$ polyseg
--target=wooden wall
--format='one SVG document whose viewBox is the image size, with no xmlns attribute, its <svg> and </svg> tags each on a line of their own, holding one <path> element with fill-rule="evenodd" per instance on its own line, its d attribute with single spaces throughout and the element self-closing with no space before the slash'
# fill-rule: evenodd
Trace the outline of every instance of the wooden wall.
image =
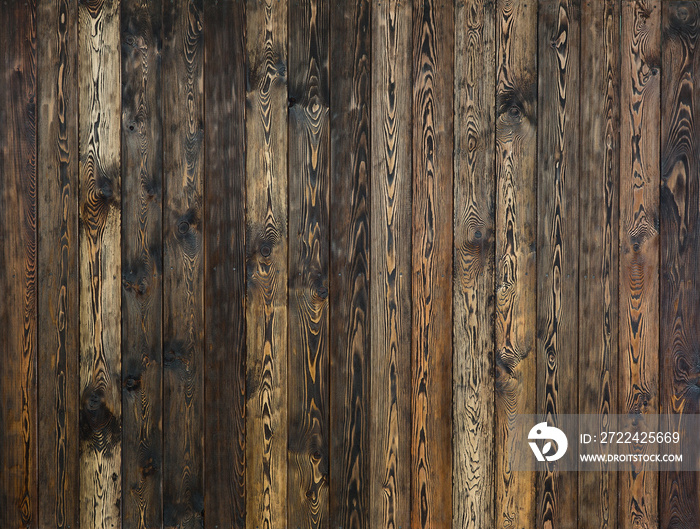
<svg viewBox="0 0 700 529">
<path fill-rule="evenodd" d="M 696 472 L 523 472 L 512 470 L 506 449 L 516 414 L 700 413 L 700 132 L 700 2 L 671 0 L 179 0 L 7 0 L 0 3 L 0 523 L 6 529 L 219 528 L 275 529 L 700 528 L 700 483 Z"/>
</svg>

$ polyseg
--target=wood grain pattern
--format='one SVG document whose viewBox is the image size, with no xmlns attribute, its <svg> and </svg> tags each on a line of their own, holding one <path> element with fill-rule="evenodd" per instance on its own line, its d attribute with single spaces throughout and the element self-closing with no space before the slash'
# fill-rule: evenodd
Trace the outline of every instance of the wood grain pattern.
<svg viewBox="0 0 700 529">
<path fill-rule="evenodd" d="M 330 411 L 330 526 L 352 529 L 369 528 L 368 509 L 370 499 L 368 474 L 369 456 L 368 440 L 370 336 L 369 248 L 370 230 L 369 206 L 370 158 L 370 62 L 371 34 L 369 0 L 341 3 L 333 12 L 330 30 L 331 42 L 346 42 L 347 46 L 331 46 L 330 75 L 334 82 L 331 94 L 330 144 L 331 164 L 330 273 L 330 378 L 331 388 Z"/>
<path fill-rule="evenodd" d="M 122 528 L 160 528 L 162 517 L 162 294 L 162 156 L 160 52 L 161 48 L 162 8 L 160 1 L 143 3 L 139 0 L 123 0 L 121 4 L 122 110 L 122 314 L 122 445 L 123 478 Z"/>
<path fill-rule="evenodd" d="M 621 413 L 653 414 L 659 411 L 658 385 L 659 311 L 658 251 L 659 177 L 660 82 L 661 4 L 652 0 L 623 0 L 621 27 L 621 59 L 620 230 L 619 315 L 619 409 Z M 619 474 L 619 527 L 658 527 L 658 480 L 655 472 L 646 472 L 641 462 L 631 471 Z M 635 450 L 643 451 L 649 447 L 639 446 Z"/>
<path fill-rule="evenodd" d="M 287 343 L 288 227 L 287 196 L 288 184 L 287 155 L 288 144 L 287 99 L 287 1 L 249 0 L 246 5 L 247 102 L 246 141 L 250 148 L 247 154 L 247 233 L 248 299 L 246 308 L 248 361 L 247 373 L 248 387 L 247 405 L 246 500 L 247 528 L 252 529 L 263 527 L 282 529 L 287 527 L 287 442 L 288 438 L 287 403 Z"/>
<path fill-rule="evenodd" d="M 497 30 L 496 169 L 496 309 L 495 313 L 496 331 L 495 403 L 496 443 L 495 479 L 496 527 L 535 527 L 535 476 L 531 473 L 513 473 L 507 447 L 509 442 L 520 443 L 511 427 L 515 414 L 531 414 L 535 412 L 536 358 L 535 354 L 536 300 L 536 166 L 537 88 L 536 51 L 537 5 L 527 0 L 508 1 L 499 0 L 496 7 Z"/>
<path fill-rule="evenodd" d="M 246 280 L 245 251 L 246 162 L 244 126 L 245 108 L 245 3 L 238 0 L 228 0 L 219 2 L 204 2 L 205 92 L 205 148 L 206 184 L 204 219 L 205 285 L 205 402 L 205 519 L 207 528 L 226 527 L 241 529 L 246 526 L 246 426 L 245 422 L 246 330 L 245 316 Z"/>
<path fill-rule="evenodd" d="M 190 529 L 203 527 L 204 506 L 203 469 L 204 398 L 203 241 L 203 109 L 203 25 L 201 0 L 177 2 L 164 0 L 162 65 L 163 151 L 164 208 L 163 215 L 164 272 L 163 277 L 163 452 L 163 524 L 167 528 Z"/>
<path fill-rule="evenodd" d="M 452 425 L 452 258 L 453 150 L 454 146 L 453 129 L 454 6 L 450 3 L 414 0 L 413 5 L 413 216 L 412 265 L 413 271 L 412 294 L 413 313 L 412 346 L 412 433 L 411 528 L 436 529 L 452 526 L 452 454 L 451 447 Z"/>
<path fill-rule="evenodd" d="M 574 414 L 578 412 L 578 347 L 579 144 L 579 31 L 580 13 L 578 0 L 547 0 L 539 3 L 538 18 L 538 86 L 537 220 L 537 409 L 551 425 L 558 426 L 560 414 Z M 537 527 L 576 527 L 578 503 L 570 500 L 578 495 L 577 476 L 570 472 L 557 472 L 557 463 L 551 463 L 539 474 Z"/>
<path fill-rule="evenodd" d="M 660 330 L 661 338 L 660 389 L 661 412 L 680 416 L 667 427 L 678 427 L 686 415 L 700 413 L 700 396 L 697 383 L 700 367 L 700 322 L 698 311 L 700 304 L 700 292 L 697 287 L 700 276 L 700 188 L 698 151 L 700 140 L 696 131 L 700 94 L 695 80 L 700 64 L 700 2 L 663 2 L 663 55 L 662 100 L 660 216 Z M 660 473 L 659 514 L 661 527 L 678 529 L 696 527 L 700 519 L 700 491 L 697 472 L 672 471 Z"/>
<path fill-rule="evenodd" d="M 120 76 L 119 44 L 120 40 L 119 5 L 116 1 L 80 3 L 78 7 L 79 22 L 78 79 L 81 96 L 79 107 L 80 205 L 79 219 L 80 263 L 80 481 L 81 494 L 80 526 L 107 529 L 121 524 L 122 480 L 121 439 L 121 258 L 119 249 L 121 245 Z"/>
<path fill-rule="evenodd" d="M 329 108 L 328 43 L 330 6 L 326 0 L 297 0 L 289 9 L 289 163 L 289 317 L 288 402 L 289 435 L 288 450 L 288 526 L 300 529 L 324 527 L 329 523 L 329 323 L 328 291 L 329 287 L 329 193 L 330 183 L 329 160 Z"/>
<path fill-rule="evenodd" d="M 37 526 L 65 529 L 69 526 L 78 527 L 79 496 L 74 493 L 79 489 L 78 412 L 78 331 L 78 146 L 77 4 L 66 0 L 44 0 L 37 4 L 37 34 L 44 37 L 37 39 L 37 76 L 41 81 L 37 87 L 37 104 L 38 196 L 38 307 L 38 384 L 39 444 L 38 474 L 41 488 Z"/>
<path fill-rule="evenodd" d="M 0 469 L 0 523 L 5 527 L 25 527 L 37 525 L 38 504 L 37 473 L 37 309 L 36 305 L 37 259 L 37 170 L 36 129 L 37 125 L 36 6 L 35 1 L 3 3 L 0 7 L 0 24 L 3 28 L 0 38 L 0 64 L 3 88 L 0 93 L 0 116 L 4 128 L 0 140 L 0 172 L 2 179 L 0 195 L 0 289 L 3 299 L 0 309 L 0 356 L 3 362 L 3 373 L 0 379 Z"/>
<path fill-rule="evenodd" d="M 458 2 L 455 8 L 454 122 L 455 149 L 454 158 L 454 215 L 453 376 L 453 527 L 476 529 L 495 526 L 493 497 L 494 485 L 494 322 L 495 298 L 494 294 L 496 189 L 495 168 L 495 113 L 494 108 L 496 88 L 495 57 L 495 11 L 492 3 L 481 0 Z"/>
<path fill-rule="evenodd" d="M 579 312 L 578 316 L 579 356 L 578 362 L 579 384 L 579 414 L 599 414 L 598 424 L 602 431 L 609 426 L 609 415 L 617 412 L 618 304 L 619 155 L 620 69 L 620 3 L 616 0 L 601 2 L 581 2 L 580 69 L 580 113 L 579 246 Z M 578 476 L 578 505 L 579 527 L 610 529 L 617 527 L 617 472 L 612 472 L 604 463 L 598 471 L 580 472 Z M 612 448 L 600 446 L 602 450 Z"/>
<path fill-rule="evenodd" d="M 412 4 L 398 0 L 372 3 L 371 96 L 371 138 L 370 219 L 371 230 L 370 255 L 371 298 L 370 325 L 370 408 L 369 413 L 370 461 L 369 478 L 370 482 L 369 527 L 380 529 L 408 528 L 410 523 L 411 443 L 411 270 L 412 213 L 411 204 L 412 182 L 412 101 L 411 97 L 412 25 Z"/>
</svg>

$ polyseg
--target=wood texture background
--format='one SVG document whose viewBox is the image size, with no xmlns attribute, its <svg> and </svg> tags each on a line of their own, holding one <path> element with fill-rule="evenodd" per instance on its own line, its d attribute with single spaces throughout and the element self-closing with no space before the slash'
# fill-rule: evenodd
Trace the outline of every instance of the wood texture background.
<svg viewBox="0 0 700 529">
<path fill-rule="evenodd" d="M 9 0 L 0 3 L 0 294 L 0 526 L 4 529 L 221 528 L 270 529 L 699 528 L 700 481 L 696 472 L 652 472 L 640 465 L 631 472 L 515 472 L 505 452 L 515 413 L 544 413 L 555 423 L 561 413 L 700 413 L 700 133 L 700 1 L 664 0 Z"/>
</svg>

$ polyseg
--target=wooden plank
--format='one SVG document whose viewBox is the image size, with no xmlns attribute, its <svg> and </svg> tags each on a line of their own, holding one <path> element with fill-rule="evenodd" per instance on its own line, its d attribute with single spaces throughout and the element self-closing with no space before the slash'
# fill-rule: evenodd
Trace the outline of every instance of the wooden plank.
<svg viewBox="0 0 700 529">
<path fill-rule="evenodd" d="M 4 128 L 0 141 L 0 173 L 2 180 L 0 192 L 0 289 L 3 299 L 0 309 L 0 327 L 2 334 L 0 341 L 0 356 L 3 360 L 3 372 L 0 381 L 0 469 L 0 521 L 3 527 L 27 527 L 37 525 L 38 505 L 37 472 L 37 310 L 36 306 L 37 250 L 36 96 L 37 79 L 36 60 L 36 2 L 5 2 L 0 8 L 0 24 L 3 28 L 0 38 L 0 62 L 3 76 L 0 94 L 0 115 Z"/>
<path fill-rule="evenodd" d="M 248 0 L 246 5 L 247 107 L 246 123 L 247 159 L 247 174 L 256 176 L 246 181 L 248 294 L 246 309 L 247 333 L 247 371 L 248 391 L 246 415 L 246 518 L 248 529 L 266 528 L 282 529 L 287 527 L 287 446 L 288 432 L 287 409 L 287 265 L 288 259 L 287 192 L 288 184 L 287 161 L 287 18 L 288 6 L 286 1 L 264 0 Z"/>
<path fill-rule="evenodd" d="M 206 428 L 205 443 L 205 500 L 206 526 L 210 528 L 223 527 L 245 528 L 245 453 L 246 449 L 245 428 L 245 280 L 245 137 L 244 133 L 245 93 L 244 3 L 238 0 L 204 3 L 205 51 L 205 108 L 206 186 L 204 231 L 205 243 L 205 312 L 206 316 L 205 347 Z"/>
<path fill-rule="evenodd" d="M 79 3 L 79 57 L 78 61 L 79 103 L 80 210 L 79 214 L 80 264 L 79 288 L 80 300 L 80 527 L 109 528 L 121 525 L 121 323 L 121 261 L 120 76 L 119 46 L 120 42 L 119 7 L 116 1 L 99 3 L 89 2 Z"/>
<path fill-rule="evenodd" d="M 331 19 L 331 50 L 330 73 L 333 80 L 331 95 L 331 199 L 330 312 L 332 316 L 330 323 L 330 384 L 332 388 L 330 403 L 331 435 L 330 442 L 331 466 L 330 485 L 330 526 L 358 529 L 369 527 L 369 453 L 368 436 L 370 336 L 369 281 L 370 221 L 369 217 L 370 147 L 370 61 L 371 33 L 369 0 L 358 0 L 338 4 Z"/>
<path fill-rule="evenodd" d="M 621 70 L 620 215 L 619 338 L 619 412 L 624 413 L 658 413 L 659 321 L 658 256 L 659 152 L 660 107 L 659 103 L 661 46 L 661 3 L 650 0 L 623 0 L 621 28 Z M 658 527 L 658 480 L 656 472 L 645 472 L 643 463 L 639 463 L 634 470 L 619 474 L 619 514 L 618 527 Z M 649 449 L 639 445 L 638 450 Z"/>
<path fill-rule="evenodd" d="M 524 0 L 511 1 L 497 0 L 497 11 L 496 176 L 497 182 L 496 205 L 496 361 L 495 374 L 496 472 L 496 523 L 498 527 L 535 527 L 535 479 L 533 473 L 514 473 L 507 447 L 510 442 L 517 447 L 527 441 L 518 438 L 511 425 L 516 414 L 533 414 L 535 410 L 536 360 L 535 350 L 536 306 L 536 205 L 537 53 L 537 6 L 535 2 Z"/>
<path fill-rule="evenodd" d="M 371 343 L 370 389 L 371 395 L 370 426 L 370 487 L 369 526 L 378 529 L 408 528 L 410 523 L 411 416 L 411 267 L 412 214 L 411 203 L 412 183 L 411 134 L 412 112 L 411 86 L 412 34 L 412 3 L 397 0 L 372 3 L 371 130 L 372 173 L 370 196 L 371 208 L 370 277 L 375 278 L 370 289 L 371 301 L 370 321 Z"/>
<path fill-rule="evenodd" d="M 662 104 L 660 213 L 661 275 L 660 296 L 661 370 L 660 377 L 661 413 L 681 415 L 670 424 L 679 421 L 682 425 L 684 415 L 700 413 L 700 396 L 694 383 L 699 375 L 700 315 L 700 292 L 697 287 L 700 276 L 700 186 L 698 153 L 700 138 L 696 131 L 700 107 L 700 90 L 696 81 L 700 65 L 699 41 L 700 3 L 687 1 L 663 2 Z M 661 527 L 675 528 L 694 527 L 700 523 L 700 490 L 697 472 L 672 471 L 660 473 L 659 517 Z"/>
<path fill-rule="evenodd" d="M 74 492 L 79 490 L 78 365 L 78 277 L 78 148 L 77 3 L 64 0 L 42 0 L 37 7 L 37 34 L 44 36 L 37 41 L 38 109 L 37 145 L 38 151 L 38 209 L 40 216 L 38 231 L 38 325 L 41 331 L 38 335 L 39 423 L 39 479 L 42 489 L 39 499 L 38 527 L 65 529 L 69 526 L 78 527 L 79 495 Z"/>
<path fill-rule="evenodd" d="M 122 504 L 123 528 L 158 528 L 162 521 L 162 272 L 162 156 L 160 52 L 161 48 L 162 6 L 160 1 L 143 3 L 139 0 L 125 0 L 121 2 L 122 118 L 122 350 L 122 458 L 124 499 Z"/>
<path fill-rule="evenodd" d="M 203 244 L 203 115 L 204 105 L 203 82 L 203 35 L 202 0 L 166 0 L 164 4 L 162 66 L 163 153 L 164 205 L 163 218 L 164 273 L 163 278 L 163 436 L 163 519 L 165 527 L 203 528 L 204 504 L 203 468 L 204 396 Z"/>
<path fill-rule="evenodd" d="M 579 203 L 580 228 L 579 233 L 579 357 L 578 361 L 579 383 L 579 414 L 598 414 L 600 431 L 608 427 L 608 416 L 617 412 L 618 298 L 619 157 L 620 22 L 620 3 L 616 0 L 607 0 L 603 2 L 581 2 L 581 17 L 580 158 Z M 602 464 L 599 471 L 578 473 L 578 503 L 579 527 L 609 529 L 617 527 L 617 473 Z"/>
<path fill-rule="evenodd" d="M 329 112 L 330 96 L 328 70 L 329 28 L 329 3 L 325 0 L 298 0 L 289 11 L 289 150 L 289 313 L 288 404 L 289 437 L 288 448 L 288 527 L 301 529 L 323 527 L 329 523 L 329 340 L 328 279 L 329 239 Z"/>
<path fill-rule="evenodd" d="M 452 275 L 453 132 L 454 5 L 450 3 L 414 0 L 413 27 L 413 237 L 412 245 L 413 273 L 412 293 L 413 315 L 412 354 L 412 475 L 411 524 L 412 528 L 448 528 L 452 522 L 452 446 Z"/>
<path fill-rule="evenodd" d="M 472 529 L 495 526 L 494 493 L 494 324 L 495 298 L 494 293 L 495 245 L 495 96 L 496 89 L 495 54 L 495 10 L 492 3 L 481 0 L 470 0 L 455 4 L 454 122 L 455 147 L 454 164 L 454 251 L 453 334 L 454 344 L 453 387 L 453 527 Z"/>
<path fill-rule="evenodd" d="M 578 0 L 540 0 L 538 17 L 538 86 L 537 181 L 537 409 L 551 425 L 558 426 L 560 414 L 576 414 L 578 410 L 578 277 L 579 242 L 579 58 L 580 43 L 579 34 L 580 13 Z M 551 463 L 538 477 L 538 527 L 576 527 L 578 503 L 570 500 L 578 494 L 577 474 L 557 471 L 557 463 Z"/>
</svg>

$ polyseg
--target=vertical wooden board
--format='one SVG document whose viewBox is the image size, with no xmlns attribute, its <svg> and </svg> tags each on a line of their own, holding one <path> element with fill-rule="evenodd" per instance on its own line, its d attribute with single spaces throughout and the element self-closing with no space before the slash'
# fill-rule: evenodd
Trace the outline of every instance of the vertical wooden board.
<svg viewBox="0 0 700 529">
<path fill-rule="evenodd" d="M 413 226 L 412 263 L 413 275 L 412 292 L 413 314 L 412 355 L 412 471 L 411 526 L 415 529 L 434 529 L 450 527 L 452 522 L 452 454 L 451 446 L 452 426 L 452 258 L 453 151 L 454 147 L 453 129 L 454 7 L 451 2 L 413 0 Z"/>
<path fill-rule="evenodd" d="M 494 293 L 495 193 L 495 117 L 494 113 L 496 82 L 495 63 L 495 10 L 492 3 L 482 0 L 469 0 L 455 5 L 454 117 L 454 250 L 453 335 L 454 339 L 453 392 L 453 527 L 471 529 L 494 526 L 494 386 L 494 325 L 495 297 Z"/>
<path fill-rule="evenodd" d="M 162 82 L 164 195 L 163 224 L 164 272 L 163 277 L 163 521 L 166 528 L 203 528 L 204 504 L 203 472 L 204 394 L 203 246 L 203 109 L 203 37 L 202 0 L 165 0 L 163 14 Z"/>
<path fill-rule="evenodd" d="M 411 97 L 412 67 L 412 4 L 399 0 L 372 2 L 371 99 L 371 158 L 370 200 L 371 206 L 370 277 L 374 278 L 370 291 L 371 300 L 370 323 L 371 340 L 370 371 L 370 480 L 369 527 L 380 529 L 408 528 L 410 523 L 411 436 L 410 431 L 411 316 L 412 166 L 412 101 Z"/>
<path fill-rule="evenodd" d="M 79 495 L 75 493 L 79 488 L 78 409 L 78 162 L 77 4 L 66 0 L 41 0 L 37 7 L 37 34 L 43 36 L 37 40 L 38 113 L 37 141 L 38 155 L 38 209 L 40 216 L 38 227 L 38 329 L 38 389 L 39 453 L 38 468 L 41 489 L 37 526 L 65 529 L 69 526 L 78 527 Z"/>
<path fill-rule="evenodd" d="M 325 0 L 295 0 L 289 7 L 289 150 L 289 317 L 288 408 L 289 433 L 288 450 L 288 527 L 300 529 L 326 527 L 329 522 L 329 318 L 328 298 L 329 224 L 329 109 L 330 99 L 328 69 L 329 29 L 330 4 Z"/>
<path fill-rule="evenodd" d="M 121 324 L 121 254 L 120 85 L 120 42 L 119 5 L 116 1 L 80 3 L 78 7 L 79 21 L 78 77 L 79 87 L 79 143 L 80 177 L 79 248 L 80 270 L 79 282 L 80 308 L 80 526 L 103 529 L 121 525 Z"/>
<path fill-rule="evenodd" d="M 162 520 L 162 261 L 162 155 L 160 53 L 161 49 L 162 5 L 158 0 L 147 3 L 136 0 L 125 0 L 121 3 L 122 111 L 122 294 L 122 458 L 124 499 L 122 505 L 123 528 L 159 528 Z"/>
<path fill-rule="evenodd" d="M 496 495 L 496 527 L 535 527 L 535 474 L 528 472 L 513 472 L 510 455 L 507 445 L 519 446 L 527 441 L 518 439 L 510 424 L 516 414 L 535 414 L 536 357 L 535 353 L 536 303 L 536 199 L 537 65 L 537 4 L 530 0 L 498 0 L 497 7 L 496 161 L 496 307 L 495 428 L 496 446 L 495 465 Z"/>
<path fill-rule="evenodd" d="M 598 424 L 603 432 L 609 425 L 609 415 L 617 413 L 618 347 L 618 281 L 619 173 L 620 5 L 618 0 L 607 0 L 603 2 L 581 2 L 580 117 L 579 279 L 579 414 L 598 414 Z M 578 498 L 579 528 L 613 529 L 617 527 L 617 474 L 602 463 L 596 472 L 579 472 L 578 477 Z"/>
<path fill-rule="evenodd" d="M 357 0 L 339 4 L 333 11 L 330 32 L 331 49 L 330 74 L 333 80 L 331 95 L 331 180 L 330 329 L 330 382 L 331 388 L 330 411 L 331 424 L 330 451 L 330 526 L 352 529 L 368 528 L 369 483 L 368 479 L 369 451 L 368 447 L 370 332 L 369 285 L 369 251 L 370 235 L 369 212 L 370 155 L 370 59 L 371 37 L 369 0 Z"/>
<path fill-rule="evenodd" d="M 683 422 L 682 416 L 700 412 L 700 399 L 696 383 L 700 367 L 700 292 L 697 287 L 700 276 L 700 188 L 698 151 L 700 140 L 696 131 L 700 99 L 700 91 L 695 81 L 700 65 L 700 53 L 697 48 L 700 40 L 700 3 L 687 1 L 663 2 L 663 50 L 662 105 L 660 214 L 661 274 L 660 296 L 661 370 L 660 377 L 661 413 L 682 415 L 675 420 Z M 700 522 L 700 492 L 697 473 L 672 471 L 660 473 L 659 515 L 661 528 L 695 528 Z"/>
<path fill-rule="evenodd" d="M 5 2 L 0 8 L 0 23 L 3 28 L 0 38 L 0 57 L 2 72 L 2 89 L 0 93 L 0 115 L 4 128 L 0 141 L 0 173 L 2 177 L 0 197 L 0 289 L 4 300 L 0 307 L 0 327 L 2 334 L 0 341 L 0 356 L 3 360 L 3 372 L 0 378 L 0 469 L 0 521 L 4 527 L 23 527 L 37 524 L 38 503 L 37 492 L 37 398 L 36 363 L 37 317 L 36 302 L 37 234 L 36 201 L 37 180 L 36 165 L 36 74 L 36 7 L 34 1 L 22 2 Z"/>
<path fill-rule="evenodd" d="M 246 482 L 246 519 L 248 529 L 260 528 L 281 529 L 287 527 L 287 305 L 288 263 L 287 196 L 288 181 L 287 166 L 287 2 L 272 0 L 248 0 L 246 10 L 247 101 L 246 106 L 246 141 L 250 148 L 245 159 L 248 177 L 246 194 L 247 214 L 246 225 L 247 239 L 248 297 L 246 307 L 247 337 Z"/>
<path fill-rule="evenodd" d="M 537 411 L 545 416 L 549 424 L 558 426 L 560 414 L 576 414 L 578 410 L 578 276 L 579 242 L 579 34 L 580 12 L 578 0 L 540 0 L 538 18 L 538 70 L 537 193 Z M 557 471 L 557 463 L 551 463 L 538 477 L 538 527 L 576 528 L 578 503 L 570 500 L 577 495 L 577 477 L 575 473 Z"/>
<path fill-rule="evenodd" d="M 661 26 L 661 4 L 653 0 L 622 0 L 621 55 L 620 230 L 619 313 L 619 413 L 658 414 L 659 322 L 659 243 L 658 236 L 659 210 L 659 165 Z M 645 472 L 643 463 L 638 463 L 634 471 L 619 473 L 618 527 L 658 527 L 658 478 L 656 472 Z M 649 447 L 639 445 L 634 450 L 643 451 Z"/>
<path fill-rule="evenodd" d="M 241 529 L 245 527 L 246 448 L 245 401 L 246 332 L 245 321 L 245 206 L 246 166 L 244 122 L 245 110 L 245 3 L 240 0 L 227 0 L 218 2 L 204 2 L 205 90 L 205 110 L 206 184 L 204 232 L 205 250 L 205 312 L 206 316 L 205 347 L 205 454 L 206 468 L 205 501 L 206 523 L 207 528 L 230 527 Z"/>
</svg>

